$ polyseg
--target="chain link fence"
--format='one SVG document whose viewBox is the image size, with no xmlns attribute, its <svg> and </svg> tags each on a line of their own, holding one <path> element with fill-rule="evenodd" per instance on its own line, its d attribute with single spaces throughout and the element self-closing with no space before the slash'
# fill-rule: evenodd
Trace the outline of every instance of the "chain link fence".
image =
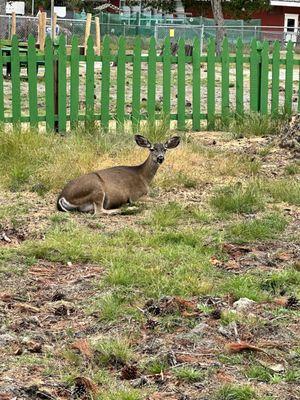
<svg viewBox="0 0 300 400">
<path fill-rule="evenodd" d="M 66 19 L 58 18 L 57 21 L 58 29 L 58 33 L 66 36 L 68 45 L 71 43 L 71 39 L 73 35 L 77 35 L 82 46 L 84 41 L 85 24 L 85 20 Z M 30 34 L 32 34 L 37 40 L 38 34 L 38 18 L 29 16 L 16 16 L 16 34 L 20 41 L 27 41 Z M 11 16 L 0 15 L 0 39 L 9 39 L 11 35 Z M 51 32 L 51 22 L 50 18 L 47 18 L 46 23 L 46 29 L 49 36 Z M 91 35 L 95 37 L 95 26 L 94 21 L 92 21 L 91 30 Z"/>
<path fill-rule="evenodd" d="M 169 36 L 173 42 L 177 42 L 182 37 L 188 44 L 192 44 L 193 40 L 197 37 L 200 41 L 202 50 L 206 48 L 207 43 L 210 38 L 215 38 L 216 34 L 216 27 L 214 24 L 214 20 L 205 18 L 189 18 L 184 21 L 166 24 L 161 24 L 156 20 L 150 20 L 146 25 L 146 20 L 141 19 L 139 24 L 132 24 L 134 21 L 123 19 L 118 15 L 112 14 L 100 14 L 100 20 L 101 38 L 108 34 L 116 44 L 118 39 L 122 35 L 126 37 L 129 45 L 136 36 L 141 36 L 143 45 L 146 48 L 151 37 L 155 37 L 159 48 L 161 47 L 165 38 Z M 284 45 L 288 40 L 292 40 L 296 45 L 300 42 L 300 29 L 287 33 L 284 27 L 264 27 L 260 25 L 260 20 L 252 20 L 247 22 L 240 20 L 225 20 L 226 34 L 230 44 L 234 45 L 240 36 L 244 44 L 250 43 L 253 38 L 260 40 L 266 40 L 271 43 L 277 40 Z M 67 19 L 57 19 L 57 24 L 59 28 L 59 34 L 64 34 L 67 39 L 69 45 L 73 35 L 78 35 L 80 44 L 83 45 L 85 28 L 85 20 Z M 38 18 L 29 16 L 17 16 L 16 21 L 16 33 L 20 41 L 27 41 L 29 34 L 33 34 L 37 40 L 38 30 Z M 10 38 L 11 32 L 11 16 L 4 15 L 0 15 L 0 39 L 6 39 Z M 91 27 L 91 34 L 95 39 L 95 24 L 93 20 Z M 50 34 L 51 21 L 48 17 L 47 22 L 47 30 Z M 200 22 L 201 20 L 202 24 L 196 24 Z"/>
</svg>

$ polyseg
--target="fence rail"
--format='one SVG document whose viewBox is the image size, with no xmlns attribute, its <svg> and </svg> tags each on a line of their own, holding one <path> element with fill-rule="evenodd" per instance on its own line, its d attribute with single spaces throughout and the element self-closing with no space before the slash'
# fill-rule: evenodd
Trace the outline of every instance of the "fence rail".
<svg viewBox="0 0 300 400">
<path fill-rule="evenodd" d="M 279 41 L 275 43 L 271 53 L 268 42 L 261 44 L 253 39 L 249 55 L 245 55 L 242 41 L 238 40 L 235 53 L 229 53 L 228 39 L 224 39 L 221 56 L 215 54 L 215 41 L 210 39 L 207 49 L 207 54 L 201 55 L 199 38 L 194 41 L 192 55 L 186 56 L 185 41 L 180 39 L 177 55 L 171 55 L 170 38 L 165 38 L 164 49 L 161 55 L 157 55 L 155 38 L 151 38 L 147 54 L 142 52 L 141 38 L 136 37 L 133 52 L 127 52 L 125 37 L 120 37 L 117 51 L 113 53 L 111 47 L 111 40 L 107 35 L 104 39 L 102 51 L 100 56 L 95 55 L 93 39 L 89 38 L 86 56 L 80 54 L 77 37 L 73 37 L 71 48 L 67 47 L 65 36 L 60 36 L 58 46 L 54 46 L 50 38 L 46 40 L 45 53 L 36 53 L 34 36 L 30 36 L 28 43 L 28 50 L 25 54 L 20 52 L 17 36 L 13 38 L 10 54 L 6 55 L 0 51 L 0 122 L 17 124 L 25 122 L 35 126 L 44 121 L 50 131 L 57 125 L 60 132 L 65 132 L 68 126 L 75 127 L 79 121 L 91 122 L 100 121 L 103 128 L 108 128 L 111 120 L 115 121 L 121 126 L 127 121 L 131 121 L 136 128 L 142 120 L 154 121 L 163 118 L 168 122 L 176 120 L 178 130 L 184 130 L 190 120 L 194 130 L 199 130 L 201 121 L 206 120 L 208 129 L 214 129 L 217 117 L 225 121 L 232 115 L 242 115 L 247 112 L 277 115 L 282 112 L 300 112 L 299 89 L 299 74 L 300 60 L 295 58 L 293 43 L 289 42 L 286 47 L 285 58 L 281 57 Z M 3 71 L 11 63 L 11 80 L 4 79 Z M 36 69 L 38 64 L 44 65 L 37 77 Z M 112 61 L 117 67 L 111 66 Z"/>
</svg>

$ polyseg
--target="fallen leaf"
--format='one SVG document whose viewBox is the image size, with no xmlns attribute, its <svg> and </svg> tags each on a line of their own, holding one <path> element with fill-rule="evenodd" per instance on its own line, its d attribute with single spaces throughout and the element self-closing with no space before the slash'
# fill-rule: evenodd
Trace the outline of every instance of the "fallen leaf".
<svg viewBox="0 0 300 400">
<path fill-rule="evenodd" d="M 175 301 L 178 305 L 180 309 L 180 310 L 195 309 L 196 307 L 196 303 L 182 298 L 180 297 L 175 297 Z"/>
<path fill-rule="evenodd" d="M 282 253 L 277 253 L 276 255 L 276 259 L 280 260 L 281 261 L 288 261 L 292 258 L 292 254 L 290 253 L 284 252 L 280 252 Z"/>
<path fill-rule="evenodd" d="M 210 259 L 211 264 L 217 267 L 219 267 L 223 265 L 223 262 L 218 259 L 214 256 L 213 255 Z"/>
<path fill-rule="evenodd" d="M 26 312 L 31 312 L 36 313 L 40 312 L 40 309 L 38 308 L 25 303 L 17 303 L 15 306 L 21 310 L 21 311 Z"/>
<path fill-rule="evenodd" d="M 224 265 L 227 270 L 238 269 L 240 268 L 240 266 L 238 262 L 237 262 L 233 259 L 231 260 L 230 260 L 224 264 Z"/>
<path fill-rule="evenodd" d="M 71 346 L 71 348 L 77 350 L 83 355 L 90 359 L 91 357 L 92 359 L 92 351 L 90 346 L 87 340 L 85 339 L 77 339 Z"/>
<path fill-rule="evenodd" d="M 233 342 L 225 345 L 226 348 L 229 352 L 234 353 L 250 350 L 251 351 L 262 351 L 264 350 L 256 346 L 250 344 L 246 342 Z"/>
<path fill-rule="evenodd" d="M 274 303 L 278 305 L 285 306 L 287 305 L 288 298 L 286 297 L 279 297 L 281 298 L 276 298 L 274 299 Z"/>
<path fill-rule="evenodd" d="M 13 298 L 13 296 L 11 294 L 7 293 L 3 292 L 5 293 L 0 294 L 0 300 L 4 302 L 8 302 L 12 300 Z"/>
<path fill-rule="evenodd" d="M 180 314 L 184 317 L 191 318 L 191 317 L 195 317 L 199 316 L 199 313 L 197 312 L 192 312 L 184 311 Z"/>
</svg>

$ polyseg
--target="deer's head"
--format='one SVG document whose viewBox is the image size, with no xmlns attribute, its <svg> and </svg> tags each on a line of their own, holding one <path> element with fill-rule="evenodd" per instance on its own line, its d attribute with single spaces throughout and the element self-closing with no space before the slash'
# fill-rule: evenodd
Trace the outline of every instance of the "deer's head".
<svg viewBox="0 0 300 400">
<path fill-rule="evenodd" d="M 165 154 L 167 150 L 175 148 L 179 145 L 180 141 L 180 137 L 176 136 L 170 138 L 169 140 L 164 143 L 159 143 L 151 144 L 149 140 L 144 137 L 140 135 L 135 135 L 135 140 L 137 144 L 141 147 L 148 148 L 151 154 L 152 160 L 153 162 L 158 164 L 162 164 L 165 158 Z"/>
</svg>

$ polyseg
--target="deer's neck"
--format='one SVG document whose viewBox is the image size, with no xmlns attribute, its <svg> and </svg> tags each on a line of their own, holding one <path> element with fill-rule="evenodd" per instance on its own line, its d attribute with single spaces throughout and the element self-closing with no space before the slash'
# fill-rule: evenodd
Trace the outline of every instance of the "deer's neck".
<svg viewBox="0 0 300 400">
<path fill-rule="evenodd" d="M 152 181 L 159 167 L 159 164 L 153 161 L 153 160 L 150 153 L 147 159 L 146 159 L 144 163 L 139 166 L 140 168 L 141 173 L 143 177 L 148 184 Z"/>
</svg>

